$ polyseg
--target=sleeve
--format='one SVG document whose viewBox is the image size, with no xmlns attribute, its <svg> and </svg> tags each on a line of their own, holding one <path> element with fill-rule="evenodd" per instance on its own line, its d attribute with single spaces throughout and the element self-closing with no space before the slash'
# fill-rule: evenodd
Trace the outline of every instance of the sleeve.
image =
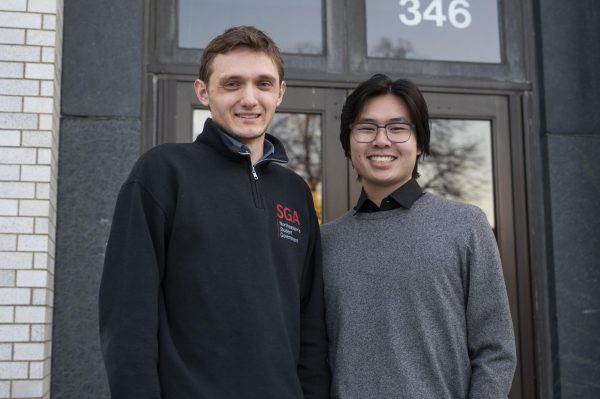
<svg viewBox="0 0 600 399">
<path fill-rule="evenodd" d="M 166 216 L 152 197 L 139 183 L 131 182 L 123 186 L 118 197 L 107 247 L 99 295 L 99 320 L 101 345 L 111 393 L 112 399 L 148 399 L 161 397 L 158 371 L 158 310 L 160 279 L 160 268 L 164 261 Z"/>
<path fill-rule="evenodd" d="M 331 380 L 328 361 L 328 344 L 325 321 L 321 245 L 320 232 L 316 216 L 313 211 L 312 235 L 313 239 L 302 276 L 301 296 L 301 342 L 298 372 L 305 399 L 329 398 L 330 384 Z"/>
<path fill-rule="evenodd" d="M 503 276 L 501 262 L 495 238 L 483 212 L 478 212 L 470 238 L 467 271 L 468 278 L 467 287 L 468 287 L 466 312 L 468 348 L 472 371 L 469 394 L 469 398 L 506 398 L 510 390 L 516 366 L 516 355 L 514 335 L 507 294 Z"/>
</svg>

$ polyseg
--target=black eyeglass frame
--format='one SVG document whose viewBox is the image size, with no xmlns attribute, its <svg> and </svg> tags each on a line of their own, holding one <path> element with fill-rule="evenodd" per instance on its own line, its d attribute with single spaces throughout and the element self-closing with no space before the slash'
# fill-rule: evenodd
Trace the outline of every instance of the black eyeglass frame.
<svg viewBox="0 0 600 399">
<path fill-rule="evenodd" d="M 374 142 L 380 129 L 385 129 L 387 139 L 391 142 L 396 143 L 403 143 L 409 141 L 413 131 L 416 127 L 414 124 L 406 122 L 391 122 L 384 125 L 379 125 L 375 123 L 369 122 L 358 122 L 350 125 L 350 130 L 351 134 L 355 141 L 362 143 L 369 143 Z M 373 138 L 368 141 L 359 141 L 356 137 L 356 132 L 354 128 L 359 125 L 368 125 L 376 127 L 376 130 L 373 134 Z M 390 131 L 387 127 L 392 125 L 402 125 L 410 127 L 408 136 L 405 140 L 399 141 L 395 139 L 390 138 Z"/>
</svg>

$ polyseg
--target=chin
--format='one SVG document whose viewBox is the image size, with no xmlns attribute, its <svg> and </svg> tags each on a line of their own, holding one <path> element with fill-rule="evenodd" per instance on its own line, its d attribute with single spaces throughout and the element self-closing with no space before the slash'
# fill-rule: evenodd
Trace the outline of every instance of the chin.
<svg viewBox="0 0 600 399">
<path fill-rule="evenodd" d="M 242 138 L 255 138 L 260 137 L 263 133 L 263 131 L 244 131 L 237 133 L 237 135 Z"/>
<path fill-rule="evenodd" d="M 232 135 L 239 140 L 249 140 L 258 138 L 262 136 L 263 134 L 262 132 L 258 132 L 255 131 L 251 132 L 232 132 Z"/>
</svg>

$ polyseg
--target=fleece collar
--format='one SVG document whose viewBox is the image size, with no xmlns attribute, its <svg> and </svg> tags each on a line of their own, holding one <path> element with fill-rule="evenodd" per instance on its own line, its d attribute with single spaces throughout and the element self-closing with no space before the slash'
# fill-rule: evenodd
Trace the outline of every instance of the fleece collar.
<svg viewBox="0 0 600 399">
<path fill-rule="evenodd" d="M 202 133 L 198 135 L 195 142 L 198 144 L 206 144 L 226 156 L 238 157 L 242 156 L 247 157 L 249 150 L 225 131 L 218 126 L 211 118 L 208 118 L 204 125 Z M 282 143 L 276 138 L 266 132 L 265 139 L 264 157 L 260 162 L 269 161 L 275 161 L 281 163 L 287 163 L 288 159 Z"/>
</svg>

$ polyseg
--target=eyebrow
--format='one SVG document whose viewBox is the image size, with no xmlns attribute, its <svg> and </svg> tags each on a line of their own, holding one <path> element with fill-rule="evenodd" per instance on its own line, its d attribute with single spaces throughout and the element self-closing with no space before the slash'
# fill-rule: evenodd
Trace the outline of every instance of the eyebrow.
<svg viewBox="0 0 600 399">
<path fill-rule="evenodd" d="M 272 82 L 276 82 L 277 80 L 277 78 L 275 76 L 267 74 L 263 74 L 265 75 L 260 75 L 258 76 L 258 80 L 267 80 Z"/>
<path fill-rule="evenodd" d="M 224 75 L 220 77 L 219 82 L 222 82 L 230 80 L 244 80 L 245 78 L 244 76 L 235 74 L 231 74 L 233 75 Z M 274 76 L 269 74 L 261 74 L 254 79 L 258 81 L 262 81 L 266 80 L 272 82 L 276 82 L 277 80 L 278 79 Z"/>
<path fill-rule="evenodd" d="M 403 117 L 398 117 L 394 118 L 391 118 L 384 122 L 385 124 L 392 123 L 411 123 L 407 118 Z M 372 118 L 365 118 L 357 121 L 356 123 L 373 123 L 378 124 L 378 121 Z"/>
</svg>

